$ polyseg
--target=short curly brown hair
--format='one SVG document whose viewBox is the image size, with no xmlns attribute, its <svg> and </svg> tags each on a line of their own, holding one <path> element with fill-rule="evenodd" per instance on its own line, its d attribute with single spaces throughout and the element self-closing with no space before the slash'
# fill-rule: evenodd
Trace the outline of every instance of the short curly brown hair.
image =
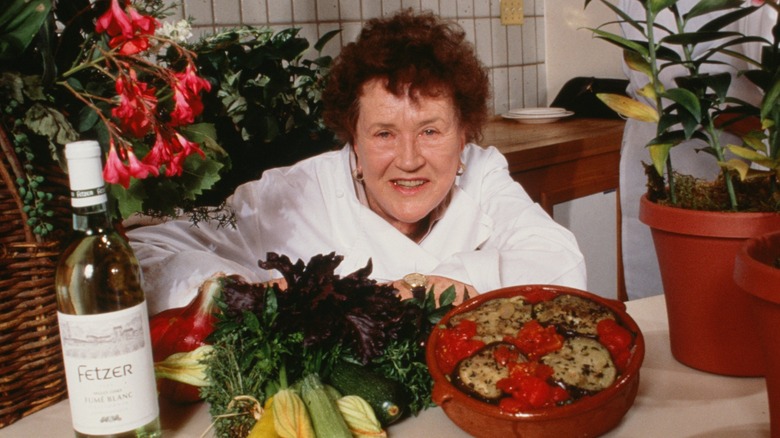
<svg viewBox="0 0 780 438">
<path fill-rule="evenodd" d="M 465 33 L 459 25 L 445 21 L 429 12 L 417 13 L 408 8 L 390 17 L 376 18 L 368 21 L 356 41 L 345 46 L 335 60 L 327 79 L 323 94 L 325 122 L 342 141 L 353 143 L 359 111 L 359 98 L 364 84 L 373 79 L 384 79 L 389 92 L 399 96 L 405 93 L 413 99 L 419 96 L 435 96 L 448 95 L 452 97 L 459 120 L 469 142 L 480 141 L 482 128 L 488 117 L 487 103 L 490 93 L 487 70 L 476 56 L 473 45 L 465 39 Z"/>
</svg>

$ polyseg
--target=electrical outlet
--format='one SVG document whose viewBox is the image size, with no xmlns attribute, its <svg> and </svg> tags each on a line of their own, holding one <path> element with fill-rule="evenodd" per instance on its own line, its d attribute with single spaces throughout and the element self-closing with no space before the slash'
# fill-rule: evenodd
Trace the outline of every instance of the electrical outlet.
<svg viewBox="0 0 780 438">
<path fill-rule="evenodd" d="M 523 16 L 523 0 L 500 0 L 500 7 L 501 21 L 502 25 L 519 25 L 523 24 L 524 17 Z"/>
</svg>

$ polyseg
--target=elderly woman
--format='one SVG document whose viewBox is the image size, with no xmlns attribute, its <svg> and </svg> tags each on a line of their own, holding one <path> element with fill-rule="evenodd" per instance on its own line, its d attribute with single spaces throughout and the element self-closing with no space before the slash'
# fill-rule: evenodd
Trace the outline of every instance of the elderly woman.
<svg viewBox="0 0 780 438">
<path fill-rule="evenodd" d="M 337 274 L 348 274 L 372 262 L 374 280 L 392 282 L 402 289 L 400 279 L 411 273 L 423 273 L 438 292 L 451 283 L 466 285 L 471 294 L 517 284 L 543 283 L 585 288 L 585 264 L 572 233 L 554 222 L 509 175 L 505 158 L 494 148 L 483 148 L 474 144 L 488 115 L 489 82 L 485 70 L 459 27 L 442 21 L 430 14 L 416 14 L 406 11 L 391 17 L 370 20 L 356 41 L 343 48 L 331 71 L 323 98 L 326 104 L 325 121 L 346 144 L 343 148 L 299 162 L 293 166 L 266 171 L 260 180 L 240 186 L 228 201 L 236 216 L 236 228 L 193 227 L 184 219 L 128 232 L 143 269 L 151 314 L 165 308 L 185 305 L 204 278 L 218 271 L 240 274 L 252 281 L 267 281 L 279 275 L 262 271 L 256 266 L 270 251 L 307 262 L 313 255 L 334 252 L 345 257 Z"/>
</svg>

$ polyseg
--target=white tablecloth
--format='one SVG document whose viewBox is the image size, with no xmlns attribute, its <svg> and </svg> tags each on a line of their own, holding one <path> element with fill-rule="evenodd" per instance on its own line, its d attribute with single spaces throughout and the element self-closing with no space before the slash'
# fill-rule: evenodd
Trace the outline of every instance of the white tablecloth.
<svg viewBox="0 0 780 438">
<path fill-rule="evenodd" d="M 634 405 L 619 425 L 605 436 L 626 438 L 665 437 L 749 438 L 769 436 L 769 417 L 764 378 L 741 378 L 717 376 L 689 368 L 674 360 L 669 349 L 668 326 L 663 295 L 627 302 L 627 308 L 642 330 L 646 343 L 646 355 L 641 371 L 639 392 Z M 0 430 L 0 437 L 73 437 L 67 400 L 23 419 Z M 389 436 L 403 438 L 469 437 L 454 425 L 438 407 L 422 412 L 419 416 L 404 420 L 389 429 Z M 200 437 L 209 427 L 211 420 L 205 403 L 184 408 L 162 405 L 161 407 L 165 437 Z"/>
</svg>

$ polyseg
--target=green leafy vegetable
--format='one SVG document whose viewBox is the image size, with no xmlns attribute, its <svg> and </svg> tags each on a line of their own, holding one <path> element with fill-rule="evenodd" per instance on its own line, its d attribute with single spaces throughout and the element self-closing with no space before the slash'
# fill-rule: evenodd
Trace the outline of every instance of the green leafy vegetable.
<svg viewBox="0 0 780 438">
<path fill-rule="evenodd" d="M 215 349 L 207 361 L 209 379 L 213 384 L 203 388 L 201 394 L 211 407 L 211 415 L 217 419 L 216 429 L 219 436 L 244 436 L 255 422 L 245 406 L 237 411 L 237 401 L 248 395 L 261 403 L 280 389 L 289 387 L 306 375 L 317 373 L 326 381 L 334 364 L 340 360 L 362 364 L 400 383 L 408 391 L 412 415 L 432 405 L 430 397 L 432 382 L 425 363 L 425 341 L 433 325 L 452 307 L 456 294 L 453 286 L 441 294 L 438 307 L 433 291 L 418 293 L 411 299 L 402 301 L 393 287 L 370 279 L 372 266 L 370 260 L 365 267 L 343 277 L 333 274 L 343 257 L 332 254 L 315 256 L 306 264 L 300 260 L 293 264 L 288 257 L 269 253 L 266 261 L 259 261 L 261 268 L 278 270 L 288 283 L 284 292 L 277 286 L 248 283 L 236 275 L 226 279 L 219 303 L 221 316 L 210 339 Z"/>
</svg>

